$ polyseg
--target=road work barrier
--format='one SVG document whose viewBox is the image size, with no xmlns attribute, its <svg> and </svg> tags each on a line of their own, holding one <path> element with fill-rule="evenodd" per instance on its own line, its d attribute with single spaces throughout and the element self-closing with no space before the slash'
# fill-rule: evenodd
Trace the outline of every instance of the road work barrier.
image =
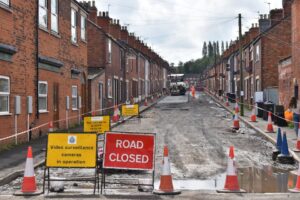
<svg viewBox="0 0 300 200">
<path fill-rule="evenodd" d="M 237 109 L 235 111 L 233 125 L 233 129 L 235 130 L 239 130 L 240 127 L 239 122 L 238 112 Z"/>
<path fill-rule="evenodd" d="M 90 181 L 94 183 L 94 193 L 95 195 L 97 184 L 99 190 L 99 177 L 97 171 L 97 135 L 96 133 L 49 133 L 48 136 L 47 148 L 45 162 L 44 176 L 43 187 L 44 192 L 46 187 L 46 181 L 47 183 L 48 193 L 50 189 L 50 181 Z M 50 176 L 51 172 L 51 168 L 69 168 L 67 169 L 76 168 L 86 168 L 95 169 L 95 176 L 86 178 L 77 177 L 72 177 L 61 179 L 51 179 Z"/>
<path fill-rule="evenodd" d="M 277 158 L 278 162 L 284 164 L 294 164 L 294 159 L 290 154 L 288 148 L 288 146 L 286 134 L 287 133 L 283 132 L 283 137 L 282 142 L 281 151 Z"/>
<path fill-rule="evenodd" d="M 226 177 L 224 189 L 220 190 L 217 190 L 217 192 L 222 193 L 245 193 L 246 191 L 240 188 L 238 181 L 237 171 L 235 162 L 234 153 L 234 147 L 232 146 L 230 146 L 228 161 L 227 170 L 227 175 Z"/>
<path fill-rule="evenodd" d="M 162 172 L 160 178 L 160 182 L 159 189 L 153 191 L 154 194 L 163 195 L 176 195 L 181 193 L 181 191 L 177 190 L 174 189 L 173 184 L 169 159 L 169 151 L 167 146 L 165 146 L 164 149 L 162 165 Z"/>
<path fill-rule="evenodd" d="M 155 161 L 155 133 L 143 133 L 121 132 L 106 132 L 104 139 L 104 146 L 103 165 L 102 170 L 101 191 L 101 195 L 106 184 L 124 184 L 131 185 L 127 183 L 113 182 L 108 182 L 105 177 L 110 170 L 115 170 L 120 169 L 125 170 L 129 170 L 146 171 L 151 172 L 152 176 L 151 184 L 142 184 L 145 186 L 149 186 L 154 187 Z"/>
<path fill-rule="evenodd" d="M 84 132 L 95 132 L 99 134 L 103 134 L 107 131 L 110 131 L 111 129 L 110 116 L 94 116 L 90 117 L 84 117 Z"/>
<path fill-rule="evenodd" d="M 297 174 L 297 180 L 295 188 L 291 189 L 288 190 L 291 192 L 296 193 L 300 193 L 300 164 L 299 162 L 299 166 Z"/>
<path fill-rule="evenodd" d="M 300 152 L 300 122 L 299 125 L 297 139 L 296 145 L 294 149 L 293 150 L 293 151 L 298 152 Z"/>
<path fill-rule="evenodd" d="M 22 183 L 21 191 L 19 192 L 14 193 L 14 195 L 19 196 L 33 196 L 42 194 L 42 191 L 38 191 L 37 188 L 36 184 L 36 180 L 34 172 L 33 161 L 33 157 L 32 150 L 31 146 L 28 147 L 26 163 L 25 168 L 24 175 Z"/>
<path fill-rule="evenodd" d="M 266 130 L 267 133 L 275 133 L 274 130 L 272 120 L 272 113 L 270 112 L 268 112 L 268 122 Z"/>
<path fill-rule="evenodd" d="M 282 143 L 282 139 L 281 128 L 278 128 L 277 133 L 276 148 L 276 149 L 277 150 L 273 151 L 272 156 L 272 160 L 275 161 L 276 161 L 277 157 L 281 152 Z"/>
</svg>

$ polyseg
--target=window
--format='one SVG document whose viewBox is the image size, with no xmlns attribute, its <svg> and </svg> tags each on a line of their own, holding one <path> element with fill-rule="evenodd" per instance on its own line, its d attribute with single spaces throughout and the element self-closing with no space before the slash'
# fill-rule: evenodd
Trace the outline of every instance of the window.
<svg viewBox="0 0 300 200">
<path fill-rule="evenodd" d="M 9 0 L 0 0 L 0 4 L 5 4 L 3 5 L 9 6 Z"/>
<path fill-rule="evenodd" d="M 108 41 L 108 62 L 111 63 L 112 61 L 112 46 L 110 38 Z"/>
<path fill-rule="evenodd" d="M 51 0 L 51 30 L 57 33 L 58 33 L 58 0 Z"/>
<path fill-rule="evenodd" d="M 9 104 L 10 86 L 10 81 L 9 77 L 4 76 L 0 76 L 0 114 L 8 114 L 9 112 Z"/>
<path fill-rule="evenodd" d="M 72 9 L 71 9 L 71 40 L 73 43 L 77 43 L 77 39 L 76 26 L 76 10 Z"/>
<path fill-rule="evenodd" d="M 81 40 L 86 41 L 86 17 L 85 17 L 81 15 Z"/>
<path fill-rule="evenodd" d="M 47 0 L 39 0 L 39 25 L 43 27 L 47 28 Z"/>
<path fill-rule="evenodd" d="M 111 79 L 108 79 L 107 82 L 108 96 L 108 98 L 112 98 L 112 83 Z"/>
<path fill-rule="evenodd" d="M 258 77 L 256 80 L 256 91 L 260 91 L 260 82 Z"/>
<path fill-rule="evenodd" d="M 260 47 L 258 44 L 256 47 L 256 52 L 255 56 L 256 54 L 256 59 L 255 57 L 256 61 L 259 61 L 260 59 Z"/>
<path fill-rule="evenodd" d="M 38 87 L 38 91 L 39 103 L 38 101 L 39 112 L 47 112 L 47 98 L 48 90 L 48 86 L 47 82 L 43 81 L 39 81 Z"/>
<path fill-rule="evenodd" d="M 77 110 L 78 108 L 78 95 L 77 86 L 72 86 L 72 110 Z"/>
</svg>

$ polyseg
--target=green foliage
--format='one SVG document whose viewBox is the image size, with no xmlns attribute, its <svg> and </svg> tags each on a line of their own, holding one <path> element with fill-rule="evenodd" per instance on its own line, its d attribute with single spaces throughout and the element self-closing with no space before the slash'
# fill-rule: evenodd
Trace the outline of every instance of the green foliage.
<svg viewBox="0 0 300 200">
<path fill-rule="evenodd" d="M 176 73 L 191 74 L 199 74 L 203 72 L 208 66 L 212 65 L 219 59 L 220 55 L 220 49 L 223 53 L 224 43 L 225 42 L 220 43 L 222 44 L 221 49 L 218 41 L 217 42 L 213 42 L 209 41 L 210 42 L 204 42 L 202 50 L 202 58 L 200 58 L 195 60 L 191 60 L 185 63 L 181 62 L 178 63 L 178 67 L 176 69 Z"/>
</svg>

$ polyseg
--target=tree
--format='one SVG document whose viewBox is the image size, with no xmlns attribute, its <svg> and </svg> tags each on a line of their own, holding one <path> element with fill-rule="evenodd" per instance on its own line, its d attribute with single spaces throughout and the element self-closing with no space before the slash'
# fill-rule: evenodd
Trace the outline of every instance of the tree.
<svg viewBox="0 0 300 200">
<path fill-rule="evenodd" d="M 202 57 L 207 57 L 208 53 L 208 48 L 206 42 L 204 42 L 202 50 Z"/>
<path fill-rule="evenodd" d="M 208 46 L 208 56 L 209 58 L 213 57 L 214 53 L 214 49 L 212 44 L 210 40 Z"/>
<path fill-rule="evenodd" d="M 225 50 L 224 47 L 224 41 L 222 41 L 221 46 L 221 53 L 223 54 Z"/>
</svg>

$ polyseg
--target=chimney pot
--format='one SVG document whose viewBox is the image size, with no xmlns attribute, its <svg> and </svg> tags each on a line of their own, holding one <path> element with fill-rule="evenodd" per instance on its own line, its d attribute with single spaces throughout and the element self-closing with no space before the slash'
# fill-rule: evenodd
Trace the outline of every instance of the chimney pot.
<svg viewBox="0 0 300 200">
<path fill-rule="evenodd" d="M 89 7 L 91 7 L 91 2 L 89 0 L 88 3 Z"/>
<path fill-rule="evenodd" d="M 107 12 L 105 13 L 106 17 L 109 17 L 109 12 Z"/>
<path fill-rule="evenodd" d="M 95 6 L 95 1 L 92 1 L 92 4 L 94 8 Z"/>
<path fill-rule="evenodd" d="M 263 14 L 260 14 L 260 19 L 263 19 Z"/>
<path fill-rule="evenodd" d="M 119 25 L 119 20 L 117 20 L 117 24 Z"/>
</svg>

